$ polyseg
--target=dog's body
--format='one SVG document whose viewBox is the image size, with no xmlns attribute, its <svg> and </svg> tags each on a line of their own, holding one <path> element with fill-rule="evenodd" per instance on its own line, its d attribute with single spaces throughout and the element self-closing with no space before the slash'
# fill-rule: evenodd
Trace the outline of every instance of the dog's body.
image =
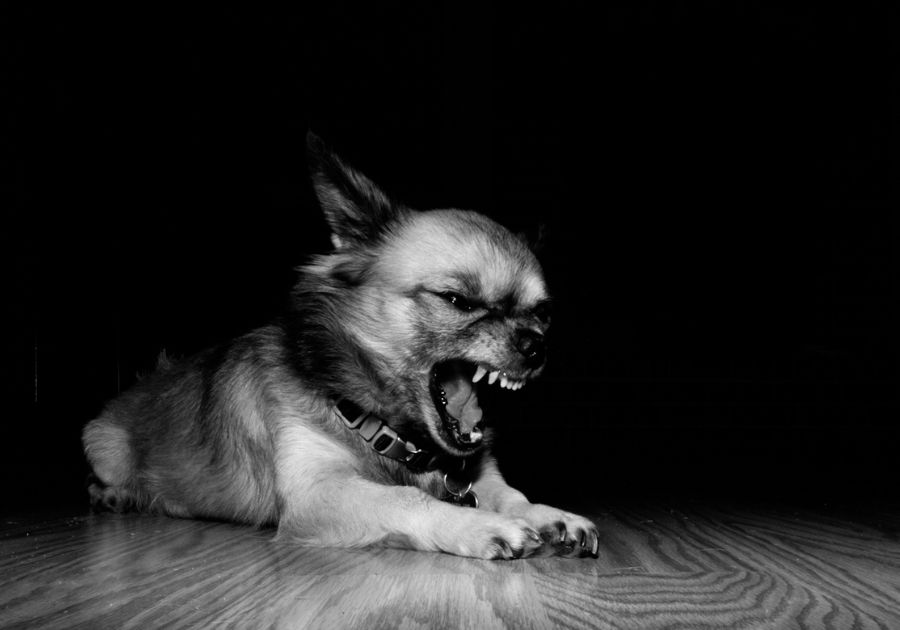
<svg viewBox="0 0 900 630">
<path fill-rule="evenodd" d="M 548 298 L 539 265 L 526 246 L 503 228 L 478 213 L 453 210 L 416 212 L 390 202 L 368 179 L 347 167 L 310 135 L 311 170 L 317 194 L 332 229 L 335 250 L 303 267 L 288 313 L 273 324 L 181 363 L 162 359 L 156 372 L 114 401 L 84 431 L 85 449 L 96 479 L 89 489 L 95 506 L 118 510 L 130 508 L 185 517 L 208 517 L 257 524 L 278 524 L 278 537 L 314 545 L 351 547 L 384 544 L 484 558 L 520 557 L 542 549 L 573 555 L 597 555 L 598 539 L 594 525 L 582 517 L 530 502 L 504 482 L 489 451 L 491 429 L 484 427 L 475 382 L 517 389 L 543 370 Z M 478 499 L 477 510 L 440 499 L 459 495 L 458 503 L 474 503 L 468 484 Z"/>
</svg>

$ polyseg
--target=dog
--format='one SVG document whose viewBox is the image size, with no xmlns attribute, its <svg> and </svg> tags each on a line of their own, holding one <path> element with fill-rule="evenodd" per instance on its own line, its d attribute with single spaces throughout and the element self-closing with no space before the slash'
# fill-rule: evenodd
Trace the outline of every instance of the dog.
<svg viewBox="0 0 900 630">
<path fill-rule="evenodd" d="M 310 132 L 306 145 L 312 184 L 331 231 L 333 249 L 302 266 L 286 312 L 269 325 L 193 357 L 175 362 L 162 355 L 156 370 L 110 403 L 83 430 L 83 446 L 93 472 L 88 490 L 94 509 L 143 512 L 277 526 L 276 539 L 316 546 L 354 548 L 379 545 L 441 552 L 482 559 L 509 559 L 541 554 L 598 557 L 598 528 L 587 518 L 528 500 L 505 482 L 489 449 L 493 438 L 479 401 L 479 389 L 518 390 L 544 370 L 550 301 L 540 265 L 524 240 L 480 213 L 453 209 L 417 211 L 389 199 L 369 178 L 352 168 Z"/>
</svg>

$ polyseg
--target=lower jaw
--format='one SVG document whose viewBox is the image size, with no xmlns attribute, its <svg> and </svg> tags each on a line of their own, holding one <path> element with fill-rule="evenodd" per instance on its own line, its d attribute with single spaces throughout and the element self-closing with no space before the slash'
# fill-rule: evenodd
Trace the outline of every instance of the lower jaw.
<svg viewBox="0 0 900 630">
<path fill-rule="evenodd" d="M 456 455 L 463 456 L 473 453 L 483 446 L 484 438 L 484 421 L 483 417 L 475 426 L 469 428 L 463 428 L 458 420 L 447 412 L 445 401 L 442 400 L 443 392 L 438 382 L 437 372 L 433 370 L 429 386 L 432 402 L 440 420 L 439 432 L 446 449 Z"/>
<path fill-rule="evenodd" d="M 439 433 L 443 441 L 449 449 L 461 455 L 473 453 L 483 446 L 484 435 L 483 430 L 484 421 L 483 419 L 469 430 L 463 429 L 458 422 L 446 412 L 440 399 L 440 395 L 433 383 L 430 388 L 435 409 L 439 418 Z"/>
<path fill-rule="evenodd" d="M 481 447 L 484 435 L 481 426 L 476 426 L 471 431 L 465 432 L 457 430 L 453 424 L 447 422 L 442 419 L 442 427 L 445 434 L 454 448 L 464 451 L 474 451 Z"/>
<path fill-rule="evenodd" d="M 445 444 L 445 449 L 459 455 L 472 454 L 483 446 L 484 438 L 484 420 L 480 421 L 476 426 L 468 430 L 462 429 L 457 421 L 444 412 L 436 404 L 436 410 L 439 417 L 439 434 Z"/>
</svg>

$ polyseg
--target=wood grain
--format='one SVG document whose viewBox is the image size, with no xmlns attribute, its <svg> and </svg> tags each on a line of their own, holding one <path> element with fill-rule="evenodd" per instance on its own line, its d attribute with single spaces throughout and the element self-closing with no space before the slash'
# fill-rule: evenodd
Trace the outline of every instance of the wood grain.
<svg viewBox="0 0 900 630">
<path fill-rule="evenodd" d="M 0 625 L 4 628 L 192 628 L 201 627 L 270 628 L 836 628 L 900 628 L 900 511 L 856 513 L 849 516 L 826 510 L 808 511 L 753 507 L 729 508 L 707 505 L 670 507 L 656 506 L 610 508 L 595 516 L 602 535 L 600 560 L 543 558 L 506 562 L 477 561 L 438 554 L 382 549 L 353 551 L 303 548 L 271 542 L 272 533 L 229 524 L 129 515 L 105 515 L 45 520 L 6 518 L 0 527 Z"/>
</svg>

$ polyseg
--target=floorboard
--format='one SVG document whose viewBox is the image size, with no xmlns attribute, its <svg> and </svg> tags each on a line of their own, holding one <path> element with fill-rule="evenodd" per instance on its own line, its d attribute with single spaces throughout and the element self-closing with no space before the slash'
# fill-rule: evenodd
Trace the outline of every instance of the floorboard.
<svg viewBox="0 0 900 630">
<path fill-rule="evenodd" d="M 602 537 L 600 559 L 539 558 L 504 562 L 476 561 L 439 554 L 387 549 L 358 550 L 310 549 L 272 542 L 272 532 L 228 524 L 132 515 L 95 515 L 64 518 L 8 517 L 0 522 L 0 628 L 195 628 L 199 627 L 348 628 L 836 628 L 900 628 L 900 510 L 799 509 L 687 503 L 613 507 L 594 513 Z"/>
</svg>

